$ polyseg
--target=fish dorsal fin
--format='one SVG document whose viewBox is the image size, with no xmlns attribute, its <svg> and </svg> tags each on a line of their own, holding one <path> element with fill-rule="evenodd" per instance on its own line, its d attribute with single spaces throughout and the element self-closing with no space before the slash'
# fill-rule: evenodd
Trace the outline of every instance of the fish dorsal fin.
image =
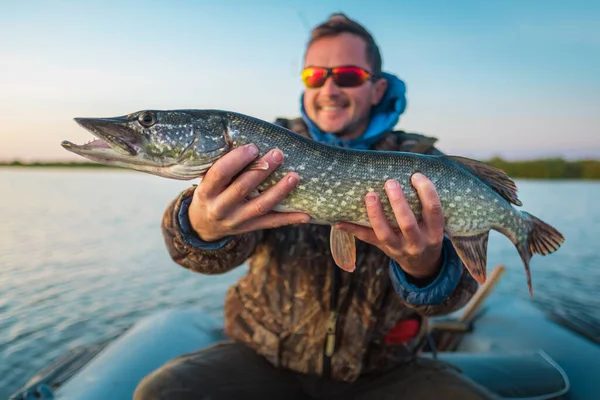
<svg viewBox="0 0 600 400">
<path fill-rule="evenodd" d="M 514 181 L 502 170 L 479 161 L 464 157 L 456 156 L 445 156 L 448 158 L 458 163 L 464 168 L 480 179 L 481 181 L 492 189 L 509 202 L 521 207 L 522 203 L 518 198 L 517 191 L 517 187 Z"/>
</svg>

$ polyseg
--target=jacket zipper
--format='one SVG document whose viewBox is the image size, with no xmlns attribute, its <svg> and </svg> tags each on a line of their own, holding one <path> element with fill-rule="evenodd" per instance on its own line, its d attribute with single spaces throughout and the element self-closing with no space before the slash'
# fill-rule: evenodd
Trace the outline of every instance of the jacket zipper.
<svg viewBox="0 0 600 400">
<path fill-rule="evenodd" d="M 326 331 L 323 360 L 323 376 L 330 377 L 331 373 L 331 358 L 334 353 L 336 345 L 336 331 L 338 316 L 338 301 L 340 274 L 340 270 L 337 266 L 333 266 L 331 272 L 330 297 L 330 309 L 326 327 Z"/>
</svg>

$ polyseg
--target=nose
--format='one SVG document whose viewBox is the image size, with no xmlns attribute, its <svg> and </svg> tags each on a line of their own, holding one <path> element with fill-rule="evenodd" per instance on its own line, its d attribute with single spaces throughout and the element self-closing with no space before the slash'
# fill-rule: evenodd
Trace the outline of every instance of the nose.
<svg viewBox="0 0 600 400">
<path fill-rule="evenodd" d="M 329 76 L 321 88 L 321 93 L 329 96 L 333 96 L 337 95 L 341 93 L 341 89 L 336 85 L 332 77 L 330 76 Z"/>
</svg>

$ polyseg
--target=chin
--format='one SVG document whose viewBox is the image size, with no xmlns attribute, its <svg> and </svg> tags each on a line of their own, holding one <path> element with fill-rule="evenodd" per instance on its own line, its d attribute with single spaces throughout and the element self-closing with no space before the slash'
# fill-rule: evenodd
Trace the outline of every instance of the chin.
<svg viewBox="0 0 600 400">
<path fill-rule="evenodd" d="M 344 122 L 339 122 L 325 121 L 327 122 L 322 122 L 318 124 L 319 127 L 322 131 L 331 133 L 337 135 L 339 135 L 345 131 L 346 126 Z"/>
</svg>

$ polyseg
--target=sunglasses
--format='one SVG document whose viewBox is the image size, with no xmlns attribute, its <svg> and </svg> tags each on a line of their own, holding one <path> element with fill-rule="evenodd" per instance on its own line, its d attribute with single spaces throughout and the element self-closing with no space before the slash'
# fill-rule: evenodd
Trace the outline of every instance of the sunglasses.
<svg viewBox="0 0 600 400">
<path fill-rule="evenodd" d="M 338 87 L 343 88 L 347 88 L 358 87 L 374 77 L 369 72 L 357 66 L 343 66 L 331 68 L 317 67 L 312 66 L 310 67 L 306 67 L 302 72 L 301 77 L 304 84 L 307 88 L 319 88 L 323 86 L 330 75 Z"/>
</svg>

